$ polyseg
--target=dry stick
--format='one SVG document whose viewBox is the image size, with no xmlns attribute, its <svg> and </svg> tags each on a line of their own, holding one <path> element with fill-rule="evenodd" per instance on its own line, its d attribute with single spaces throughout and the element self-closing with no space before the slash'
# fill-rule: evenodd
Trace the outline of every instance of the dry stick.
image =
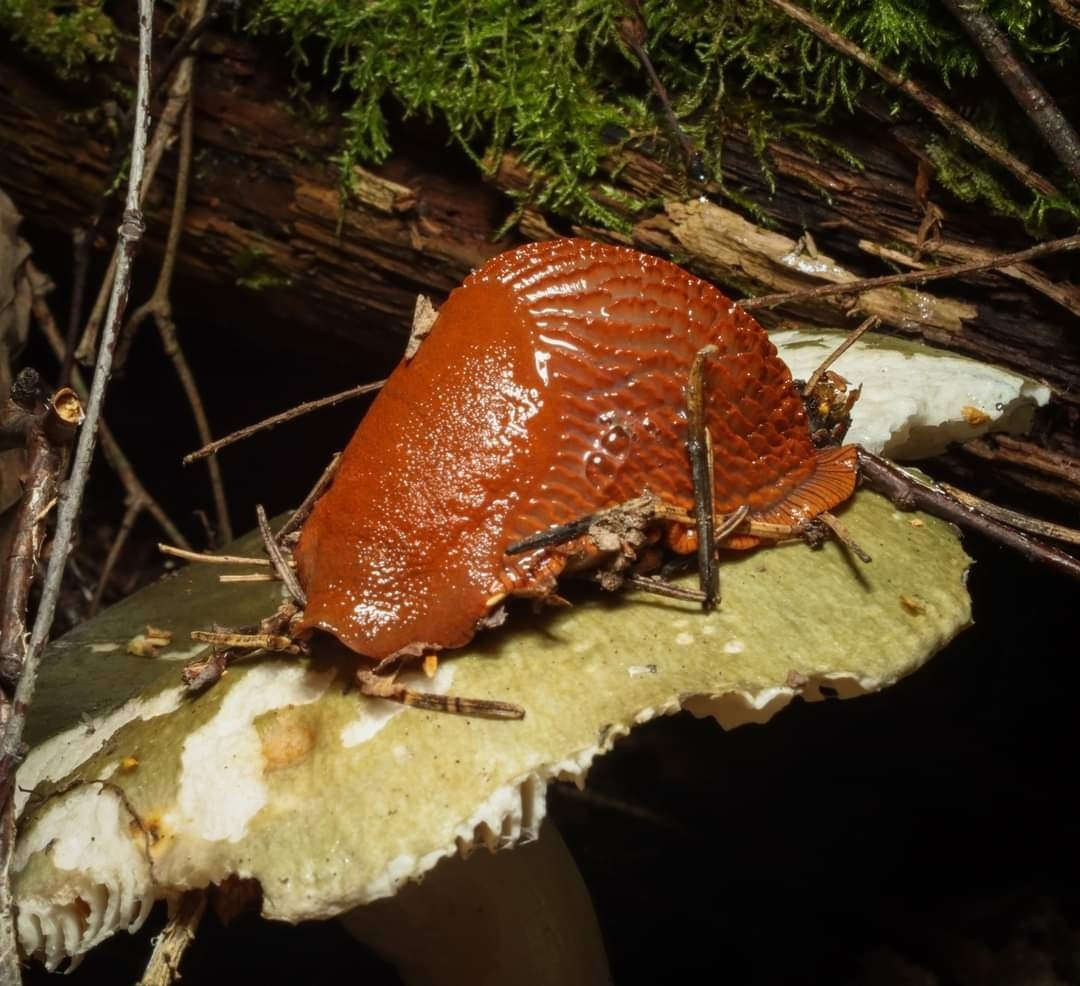
<svg viewBox="0 0 1080 986">
<path fill-rule="evenodd" d="M 7 697 L 26 662 L 26 626 L 30 589 L 45 536 L 44 520 L 52 503 L 64 460 L 62 445 L 69 444 L 74 436 L 74 428 L 82 418 L 81 405 L 65 387 L 28 428 L 27 488 L 19 508 L 16 532 L 9 559 L 0 635 L 0 667 L 4 687 L 0 695 L 0 728 L 9 728 L 19 707 Z M 15 912 L 8 875 L 15 840 L 13 760 L 0 781 L 0 984 L 19 984 L 21 976 L 14 916 Z M 49 418 L 59 415 L 62 410 L 71 416 L 59 423 Z"/>
<path fill-rule="evenodd" d="M 814 371 L 802 389 L 803 398 L 809 397 L 814 391 L 825 372 L 868 331 L 874 328 L 881 322 L 877 316 L 870 316 L 852 331 L 822 362 Z"/>
<path fill-rule="evenodd" d="M 1080 4 L 1075 0 L 1049 0 L 1050 6 L 1059 17 L 1076 30 L 1080 31 Z"/>
<path fill-rule="evenodd" d="M 1023 533 L 971 507 L 957 502 L 936 485 L 926 485 L 887 460 L 858 447 L 860 474 L 870 486 L 882 493 L 903 509 L 922 509 L 966 529 L 979 533 L 994 541 L 1011 548 L 1029 560 L 1044 564 L 1058 572 L 1080 580 L 1080 560 L 1051 546 L 1043 544 L 1028 537 Z"/>
<path fill-rule="evenodd" d="M 0 986 L 17 986 L 21 981 L 14 910 L 10 891 L 10 866 L 13 843 L 13 813 L 14 773 L 22 755 L 22 737 L 27 715 L 33 696 L 44 647 L 51 628 L 67 559 L 72 547 L 75 527 L 90 468 L 104 393 L 110 375 L 112 355 L 129 288 L 133 255 L 144 228 L 139 206 L 139 184 L 143 175 L 149 114 L 149 80 L 153 0 L 139 0 L 138 110 L 132 152 L 126 208 L 118 233 L 120 248 L 104 335 L 99 351 L 84 424 L 79 436 L 73 466 L 58 503 L 56 529 L 36 616 L 25 651 L 24 662 L 0 742 L 0 856 Z"/>
<path fill-rule="evenodd" d="M 126 135 L 132 130 L 136 105 L 132 104 L 121 119 L 119 131 L 123 135 L 111 153 L 108 170 L 115 177 L 99 199 L 96 209 L 87 227 L 73 232 L 74 256 L 74 271 L 72 295 L 59 384 L 66 383 L 75 359 L 76 346 L 84 301 L 90 251 L 94 242 L 101 231 L 107 209 L 113 197 L 113 190 L 122 174 L 121 168 L 128 156 Z M 212 10 L 200 19 L 191 24 L 166 58 L 151 89 L 151 98 L 155 97 L 167 81 L 175 67 L 194 44 L 217 14 L 217 2 Z M 156 168 L 157 157 L 152 149 L 147 162 L 147 182 L 151 181 Z M 115 271 L 115 254 L 105 280 L 104 290 L 109 290 Z M 92 357 L 93 343 L 85 347 L 89 351 L 85 358 L 88 362 Z M 163 150 L 168 135 L 159 144 Z M 116 359 L 117 368 L 122 365 L 122 360 Z M 98 313 L 95 323 L 101 320 Z M 155 147 L 158 142 L 155 134 Z"/>
<path fill-rule="evenodd" d="M 137 500 L 158 525 L 169 539 L 181 547 L 190 548 L 188 540 L 142 483 L 103 417 L 98 424 L 102 450 L 105 458 L 125 489 L 126 497 L 129 502 Z M 32 307 L 38 326 L 57 359 L 62 359 L 64 352 L 64 343 L 55 320 L 42 292 L 48 279 L 30 263 L 28 267 L 34 287 Z M 86 401 L 88 389 L 79 370 L 73 366 L 69 382 L 81 400 Z"/>
<path fill-rule="evenodd" d="M 687 448 L 690 460 L 694 495 L 694 513 L 697 536 L 697 553 L 700 589 L 705 595 L 701 606 L 706 610 L 713 609 L 720 598 L 718 561 L 717 557 L 713 487 L 714 467 L 712 444 L 705 414 L 704 391 L 704 372 L 705 360 L 717 352 L 716 346 L 709 344 L 696 353 L 690 370 L 687 391 L 687 423 L 688 433 Z"/>
<path fill-rule="evenodd" d="M 154 949 L 138 986 L 171 986 L 181 978 L 179 968 L 183 955 L 194 939 L 200 921 L 205 910 L 207 893 L 205 889 L 188 890 L 177 899 L 170 900 L 168 921 L 160 935 L 155 940 Z"/>
<path fill-rule="evenodd" d="M 1030 516 L 990 502 L 945 482 L 938 481 L 938 487 L 963 505 L 984 513 L 1010 526 L 1034 535 L 1080 546 L 1080 530 L 1072 528 Z"/>
<path fill-rule="evenodd" d="M 386 383 L 385 379 L 355 387 L 339 393 L 298 405 L 288 410 L 241 429 L 215 441 L 185 456 L 182 461 L 184 465 L 189 465 L 206 457 L 215 454 L 223 448 L 259 432 L 264 431 L 313 411 L 378 390 Z"/>
<path fill-rule="evenodd" d="M 158 121 L 151 142 L 140 153 L 141 160 L 140 167 L 142 175 L 137 200 L 137 207 L 141 206 L 151 185 L 162 158 L 176 130 L 186 99 L 180 98 L 169 98 Z M 93 363 L 100 326 L 112 301 L 121 248 L 119 242 L 113 253 L 92 311 L 85 325 L 82 338 L 76 350 L 75 359 L 86 364 Z"/>
<path fill-rule="evenodd" d="M 945 4 L 962 25 L 1021 108 L 1039 131 L 1047 144 L 1075 181 L 1080 183 L 1080 136 L 1061 112 L 1049 93 L 1027 66 L 1014 53 L 1008 39 L 985 9 L 982 0 L 944 0 Z"/>
<path fill-rule="evenodd" d="M 104 396 L 111 370 L 112 356 L 130 285 L 133 256 L 144 227 L 139 205 L 139 187 L 143 176 L 149 115 L 148 103 L 153 0 L 139 0 L 138 107 L 125 212 L 118 233 L 120 248 L 117 270 L 87 407 L 85 423 L 80 432 L 71 474 L 59 499 L 56 529 L 39 605 L 27 649 L 25 665 L 14 696 L 11 715 L 0 741 L 0 792 L 9 787 L 8 781 L 19 758 L 26 715 L 34 693 L 38 670 L 55 611 L 66 561 L 72 547 L 75 526 L 89 473 Z M 11 915 L 3 915 L 0 920 L 10 920 Z"/>
<path fill-rule="evenodd" d="M 847 527 L 832 514 L 827 511 L 822 511 L 815 519 L 829 529 L 838 541 L 863 563 L 871 563 L 872 558 L 854 539 Z"/>
<path fill-rule="evenodd" d="M 122 353 L 129 348 L 140 325 L 149 317 L 153 317 L 164 351 L 170 360 L 184 391 L 193 415 L 200 441 L 204 444 L 212 440 L 210 426 L 195 377 L 181 347 L 173 318 L 170 294 L 178 249 L 186 214 L 193 146 L 194 110 L 193 98 L 194 56 L 188 56 L 182 62 L 173 83 L 170 98 L 184 99 L 179 156 L 174 198 L 165 252 L 157 281 L 150 299 L 135 311 L 122 333 L 122 341 L 118 349 L 118 364 L 122 363 Z M 219 542 L 229 543 L 233 537 L 220 465 L 214 458 L 207 463 L 217 522 Z M 198 0 L 193 16 L 198 19 L 204 14 L 207 0 Z"/>
<path fill-rule="evenodd" d="M 917 102 L 947 127 L 957 132 L 989 157 L 1007 169 L 1032 191 L 1043 195 L 1059 197 L 1061 193 L 1049 180 L 1018 160 L 1001 145 L 981 132 L 944 103 L 917 84 L 884 65 L 868 53 L 837 33 L 806 10 L 787 0 L 769 0 L 773 5 L 801 24 L 834 49 L 856 60 L 861 65 Z"/>
<path fill-rule="evenodd" d="M 266 558 L 236 556 L 232 555 L 218 555 L 198 552 L 160 543 L 156 545 L 161 553 L 193 562 L 202 562 L 214 564 L 239 565 L 270 566 L 270 561 Z"/>
<path fill-rule="evenodd" d="M 100 608 L 108 584 L 136 521 L 144 506 L 142 502 L 136 499 L 129 499 L 122 521 L 113 540 L 98 579 L 97 584 L 89 605 L 87 613 L 88 617 L 95 615 Z"/>
<path fill-rule="evenodd" d="M 31 587 L 45 537 L 44 519 L 55 496 L 62 462 L 62 445 L 50 440 L 43 421 L 44 414 L 31 426 L 27 439 L 26 488 L 18 510 L 16 531 L 7 563 L 7 574 L 0 632 L 0 681 L 8 691 L 18 679 L 23 667 L 26 624 Z M 81 420 L 81 408 L 74 420 Z M 74 433 L 67 437 L 69 443 Z"/>
<path fill-rule="evenodd" d="M 307 606 L 307 597 L 270 527 L 265 508 L 260 504 L 256 504 L 257 523 L 268 556 L 272 567 L 283 583 L 295 603 L 302 608 Z"/>
<path fill-rule="evenodd" d="M 701 153 L 683 130 L 673 109 L 668 92 L 659 77 L 644 47 L 647 40 L 647 29 L 643 13 L 638 0 L 629 0 L 632 16 L 622 19 L 618 25 L 619 35 L 632 51 L 645 71 L 661 106 L 669 127 L 680 146 L 688 176 L 694 181 L 705 182 L 707 178 Z"/>
<path fill-rule="evenodd" d="M 305 521 L 313 508 L 315 503 L 319 499 L 329 486 L 335 474 L 341 458 L 341 452 L 333 454 L 330 462 L 299 506 L 278 531 L 276 537 L 279 544 Z"/>
<path fill-rule="evenodd" d="M 775 307 L 792 302 L 799 302 L 829 296 L 863 292 L 877 288 L 921 283 L 925 281 L 945 278 L 978 271 L 1001 268 L 1056 253 L 1080 249 L 1080 234 L 1060 239 L 1046 242 L 1019 252 L 1000 255 L 983 260 L 951 265 L 934 269 L 821 285 L 803 290 L 762 296 L 746 299 L 739 302 L 740 307 L 747 311 Z"/>
</svg>

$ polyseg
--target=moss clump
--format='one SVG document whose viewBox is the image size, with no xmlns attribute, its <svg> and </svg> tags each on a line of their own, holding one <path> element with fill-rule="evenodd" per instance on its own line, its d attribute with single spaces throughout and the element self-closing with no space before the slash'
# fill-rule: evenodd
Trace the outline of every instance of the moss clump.
<svg viewBox="0 0 1080 986">
<path fill-rule="evenodd" d="M 253 25 L 263 31 L 285 31 L 302 62 L 318 56 L 320 68 L 356 97 L 348 114 L 343 162 L 382 160 L 390 153 L 387 109 L 439 121 L 478 163 L 495 162 L 508 147 L 517 151 L 538 179 L 530 194 L 543 206 L 587 220 L 618 224 L 619 219 L 598 203 L 592 185 L 616 143 L 645 142 L 678 160 L 642 72 L 620 39 L 617 25 L 631 10 L 614 0 L 345 0 L 329 5 L 316 0 L 268 0 L 255 10 Z M 883 94 L 898 111 L 897 96 L 849 59 L 833 51 L 764 0 L 644 0 L 642 6 L 650 37 L 648 48 L 688 133 L 704 151 L 707 165 L 717 174 L 724 130 L 747 130 L 757 148 L 780 135 L 821 146 L 820 124 L 851 112 L 856 97 L 869 87 Z M 809 5 L 838 31 L 893 67 L 950 96 L 950 86 L 988 71 L 957 23 L 932 0 L 820 0 Z M 1047 7 L 1024 0 L 995 0 L 990 6 L 1023 57 L 1038 70 L 1060 71 L 1076 61 L 1077 45 Z M 942 170 L 942 181 L 964 196 L 986 202 L 999 213 L 1031 219 L 1056 203 L 1030 202 L 1026 194 L 982 162 L 959 166 L 955 152 Z M 1024 121 L 1013 119 L 1022 146 L 1033 144 Z M 1003 90 L 1002 114 L 1014 113 Z"/>
<path fill-rule="evenodd" d="M 667 156 L 676 170 L 682 164 L 644 74 L 619 36 L 619 22 L 633 10 L 626 0 L 385 0 L 263 0 L 249 7 L 252 29 L 287 39 L 298 62 L 298 78 L 327 77 L 350 98 L 341 163 L 347 177 L 354 162 L 379 162 L 391 154 L 391 118 L 417 116 L 440 124 L 480 167 L 492 167 L 508 148 L 516 151 L 536 178 L 527 195 L 539 205 L 581 220 L 618 226 L 644 201 L 612 201 L 601 186 L 605 162 L 627 143 Z M 641 0 L 651 56 L 687 132 L 702 151 L 708 171 L 719 174 L 724 133 L 743 132 L 761 153 L 770 139 L 800 140 L 817 149 L 843 153 L 825 137 L 827 123 L 842 122 L 867 89 L 883 96 L 894 112 L 913 112 L 910 105 L 847 57 L 838 54 L 765 0 Z M 1042 152 L 1041 144 L 959 26 L 935 0 L 811 0 L 806 4 L 817 16 L 897 71 L 918 80 L 962 112 L 992 117 L 989 128 L 1024 159 Z M 1077 213 L 1076 203 L 1033 198 L 1010 177 L 943 134 L 931 149 L 942 184 L 969 201 L 984 203 L 999 214 L 1020 218 L 1034 229 L 1049 212 Z M 1023 0 L 988 0 L 988 8 L 1009 35 L 1016 50 L 1054 90 L 1069 94 L 1078 66 L 1078 37 L 1057 20 L 1049 5 Z M 13 11 L 33 10 L 66 21 L 69 38 L 78 19 L 101 16 L 94 0 L 70 8 L 48 0 L 0 0 L 0 26 L 12 31 Z M 1032 162 L 1069 186 L 1052 159 Z M 47 31 L 32 43 L 46 53 Z"/>
<path fill-rule="evenodd" d="M 81 73 L 89 63 L 111 59 L 115 51 L 116 31 L 114 24 L 103 10 L 103 0 L 82 0 L 63 2 L 55 0 L 0 0 L 0 30 L 31 53 L 44 59 L 61 75 L 68 76 Z"/>
</svg>

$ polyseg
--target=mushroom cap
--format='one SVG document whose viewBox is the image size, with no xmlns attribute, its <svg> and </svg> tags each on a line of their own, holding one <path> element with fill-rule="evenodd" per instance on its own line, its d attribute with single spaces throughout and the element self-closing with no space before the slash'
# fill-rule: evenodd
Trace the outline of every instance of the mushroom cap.
<svg viewBox="0 0 1080 986">
<path fill-rule="evenodd" d="M 431 869 L 442 858 L 477 845 L 500 848 L 534 837 L 545 812 L 545 785 L 554 779 L 583 783 L 591 762 L 638 723 L 684 709 L 727 725 L 765 720 L 797 696 L 852 695 L 884 687 L 917 667 L 970 621 L 969 600 L 964 585 L 968 560 L 949 524 L 898 511 L 884 499 L 863 490 L 843 513 L 844 522 L 875 561 L 855 569 L 839 545 L 774 547 L 723 561 L 721 607 L 707 614 L 692 604 L 635 593 L 590 595 L 572 608 L 533 616 L 515 611 L 503 629 L 481 633 L 467 650 L 443 660 L 433 680 L 413 675 L 412 687 L 515 701 L 528 711 L 522 722 L 475 720 L 409 709 L 347 689 L 356 658 L 327 637 L 311 659 L 252 659 L 196 699 L 185 696 L 178 682 L 188 630 L 216 622 L 241 624 L 273 608 L 277 588 L 268 584 L 219 585 L 217 566 L 191 566 L 125 601 L 56 643 L 48 655 L 35 710 L 35 747 L 21 770 L 20 786 L 34 790 L 25 811 L 12 870 L 22 948 L 54 967 L 123 928 L 137 928 L 153 901 L 233 875 L 260 881 L 265 916 L 292 921 L 328 917 L 387 895 Z M 173 644 L 151 659 L 126 654 L 124 643 L 149 623 L 172 631 Z M 87 696 L 104 682 L 113 698 Z M 250 536 L 233 550 L 255 550 Z M 79 720 L 85 703 L 93 718 Z"/>
</svg>

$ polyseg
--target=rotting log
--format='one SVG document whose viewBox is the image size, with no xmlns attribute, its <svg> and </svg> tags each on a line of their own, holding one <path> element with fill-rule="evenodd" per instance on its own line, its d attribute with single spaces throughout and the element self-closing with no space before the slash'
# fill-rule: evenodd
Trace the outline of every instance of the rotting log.
<svg viewBox="0 0 1080 986">
<path fill-rule="evenodd" d="M 416 139 L 382 167 L 356 170 L 354 195 L 344 203 L 334 156 L 340 146 L 341 128 L 291 110 L 289 70 L 255 42 L 216 32 L 203 39 L 197 98 L 197 168 L 178 265 L 185 278 L 233 298 L 238 311 L 255 308 L 302 328 L 313 346 L 348 345 L 385 355 L 401 351 L 418 292 L 440 299 L 471 269 L 514 241 L 494 237 L 515 207 L 504 192 L 522 192 L 533 179 L 511 155 L 502 160 L 489 182 L 454 163 L 440 140 Z M 613 186 L 653 205 L 635 214 L 615 195 L 604 204 L 625 216 L 630 235 L 572 225 L 525 208 L 519 231 L 533 237 L 576 231 L 667 255 L 737 294 L 765 294 L 812 286 L 821 270 L 869 276 L 929 263 L 948 263 L 1022 248 L 1028 244 L 1013 225 L 989 220 L 928 187 L 916 128 L 884 124 L 877 134 L 844 136 L 844 144 L 863 167 L 776 143 L 764 153 L 771 176 L 745 140 L 734 134 L 725 143 L 723 185 L 688 189 L 686 178 L 640 153 L 624 154 L 612 163 Z M 933 283 L 926 290 L 894 289 L 869 293 L 857 305 L 834 297 L 761 314 L 765 322 L 789 319 L 841 326 L 863 313 L 879 315 L 885 328 L 1047 380 L 1059 395 L 1044 427 L 1043 440 L 1058 454 L 1076 457 L 1080 367 L 1080 286 L 1053 272 L 1069 270 L 1067 257 L 1044 265 Z M 60 84 L 7 51 L 0 59 L 0 180 L 31 222 L 68 232 L 88 219 L 106 183 L 113 135 L 101 121 L 106 85 Z M 172 178 L 169 161 L 149 198 L 147 251 L 162 250 Z M 734 190 L 757 214 L 726 204 L 725 190 Z M 124 51 L 111 73 L 124 79 L 131 53 Z"/>
</svg>

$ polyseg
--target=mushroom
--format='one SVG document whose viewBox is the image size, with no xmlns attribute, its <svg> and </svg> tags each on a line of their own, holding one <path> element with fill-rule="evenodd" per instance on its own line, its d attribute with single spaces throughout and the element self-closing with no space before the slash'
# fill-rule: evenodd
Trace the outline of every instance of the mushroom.
<svg viewBox="0 0 1080 986">
<path fill-rule="evenodd" d="M 180 666 L 196 652 L 186 644 L 189 631 L 215 623 L 248 624 L 273 609 L 277 588 L 265 583 L 220 584 L 209 566 L 188 567 L 125 601 L 53 644 L 43 670 L 29 736 L 34 748 L 20 771 L 20 832 L 12 872 L 21 948 L 54 969 L 118 931 L 138 928 L 155 902 L 234 877 L 258 881 L 265 917 L 292 922 L 333 917 L 408 890 L 395 901 L 350 917 L 389 955 L 403 955 L 392 933 L 431 919 L 449 883 L 476 881 L 485 866 L 490 877 L 482 896 L 492 914 L 518 913 L 492 895 L 518 893 L 532 878 L 505 879 L 492 861 L 439 862 L 480 848 L 503 849 L 538 838 L 550 781 L 584 784 L 590 764 L 639 723 L 684 709 L 729 726 L 766 720 L 796 697 L 851 696 L 880 689 L 916 669 L 970 621 L 965 555 L 950 524 L 899 511 L 878 495 L 860 490 L 844 513 L 844 525 L 875 560 L 854 570 L 841 545 L 775 547 L 723 561 L 723 605 L 708 613 L 691 603 L 628 591 L 533 617 L 521 612 L 442 661 L 433 677 L 410 673 L 409 687 L 513 701 L 528 710 L 523 722 L 477 720 L 415 710 L 347 690 L 357 657 L 330 639 L 319 639 L 310 659 L 267 657 L 236 665 L 209 691 L 191 698 L 179 684 Z M 536 866 L 552 914 L 588 914 L 572 864 L 535 849 L 514 858 L 514 866 Z M 600 947 L 591 915 L 559 932 L 579 976 L 560 971 L 560 982 L 596 981 Z M 171 631 L 171 641 L 151 657 L 129 654 L 125 644 L 148 625 Z M 438 970 L 408 968 L 408 982 L 438 982 Z M 256 550 L 251 536 L 229 549 L 237 554 Z M 552 903 L 561 892 L 573 901 L 566 907 Z M 434 869 L 435 878 L 409 886 Z"/>
</svg>

